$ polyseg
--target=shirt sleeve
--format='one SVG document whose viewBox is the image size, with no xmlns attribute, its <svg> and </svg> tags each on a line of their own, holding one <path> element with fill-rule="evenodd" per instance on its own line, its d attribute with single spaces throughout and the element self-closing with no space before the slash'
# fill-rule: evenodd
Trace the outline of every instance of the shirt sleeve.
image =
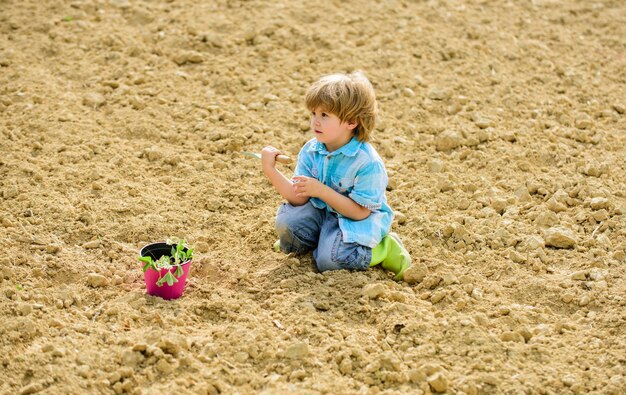
<svg viewBox="0 0 626 395">
<path fill-rule="evenodd" d="M 353 189 L 349 195 L 351 199 L 360 205 L 372 211 L 379 210 L 382 206 L 388 181 L 388 177 L 383 164 L 378 161 L 372 161 L 361 168 L 357 173 Z"/>
<path fill-rule="evenodd" d="M 300 176 L 313 177 L 312 170 L 313 159 L 311 154 L 309 151 L 309 147 L 311 143 L 310 141 L 302 147 L 299 153 L 296 167 L 294 172 L 294 176 Z"/>
</svg>

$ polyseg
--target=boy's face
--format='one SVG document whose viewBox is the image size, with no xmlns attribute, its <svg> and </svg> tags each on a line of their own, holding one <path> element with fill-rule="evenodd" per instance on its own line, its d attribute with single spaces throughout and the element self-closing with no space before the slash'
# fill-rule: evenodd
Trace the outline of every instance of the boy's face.
<svg viewBox="0 0 626 395">
<path fill-rule="evenodd" d="M 353 135 L 353 130 L 358 125 L 354 122 L 342 121 L 334 114 L 327 112 L 319 107 L 311 112 L 311 127 L 317 140 L 320 142 L 325 144 L 328 151 L 331 152 L 342 147 L 350 141 Z"/>
</svg>

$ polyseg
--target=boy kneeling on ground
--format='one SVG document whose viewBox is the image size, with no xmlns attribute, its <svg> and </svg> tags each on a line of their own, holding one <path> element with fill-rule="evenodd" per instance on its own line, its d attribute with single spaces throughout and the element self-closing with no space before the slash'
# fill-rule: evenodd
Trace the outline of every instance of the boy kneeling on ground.
<svg viewBox="0 0 626 395">
<path fill-rule="evenodd" d="M 288 202 L 281 205 L 276 218 L 276 226 L 279 237 L 275 247 L 286 253 L 305 253 L 312 250 L 314 260 L 319 271 L 347 269 L 352 270 L 365 270 L 380 263 L 384 269 L 395 272 L 394 279 L 401 280 L 404 273 L 411 264 L 411 258 L 397 234 L 389 233 L 393 216 L 385 195 L 388 178 L 383 161 L 369 142 L 376 121 L 377 105 L 374 90 L 368 79 L 360 71 L 348 75 L 336 74 L 323 77 L 309 88 L 305 98 L 306 107 L 311 111 L 311 127 L 314 137 L 304 145 L 299 154 L 293 179 L 288 179 L 275 168 L 276 158 L 281 152 L 270 145 L 262 150 L 262 170 L 275 188 Z"/>
</svg>

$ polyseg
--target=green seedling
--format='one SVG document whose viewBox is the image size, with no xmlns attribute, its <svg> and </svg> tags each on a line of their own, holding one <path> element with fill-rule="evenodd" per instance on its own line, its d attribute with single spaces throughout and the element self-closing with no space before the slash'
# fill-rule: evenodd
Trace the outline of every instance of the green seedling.
<svg viewBox="0 0 626 395">
<path fill-rule="evenodd" d="M 65 16 L 62 20 L 65 22 L 71 22 L 73 21 L 73 17 L 71 16 Z"/>
<path fill-rule="evenodd" d="M 167 244 L 172 245 L 170 255 L 164 255 L 155 261 L 151 256 L 145 256 L 137 258 L 144 263 L 143 272 L 145 272 L 151 268 L 159 273 L 159 278 L 156 283 L 159 288 L 165 283 L 171 286 L 179 281 L 178 280 L 184 273 L 182 266 L 185 263 L 192 260 L 193 253 L 193 249 L 189 248 L 185 249 L 185 240 L 175 241 L 167 240 Z M 163 269 L 167 269 L 166 275 L 161 276 L 160 270 Z M 177 267 L 173 275 L 170 269 L 174 267 Z"/>
<path fill-rule="evenodd" d="M 15 288 L 17 289 L 15 290 L 22 291 L 24 289 L 22 285 L 18 284 L 16 284 Z"/>
</svg>

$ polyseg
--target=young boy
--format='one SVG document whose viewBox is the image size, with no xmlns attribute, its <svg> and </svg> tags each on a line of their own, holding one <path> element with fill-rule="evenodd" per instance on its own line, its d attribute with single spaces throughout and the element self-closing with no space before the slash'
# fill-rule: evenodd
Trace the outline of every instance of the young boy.
<svg viewBox="0 0 626 395">
<path fill-rule="evenodd" d="M 387 202 L 385 194 L 388 178 L 381 158 L 369 142 L 376 121 L 377 105 L 374 90 L 368 79 L 360 71 L 348 75 L 338 74 L 325 76 L 310 87 L 305 98 L 306 107 L 311 111 L 311 126 L 314 136 L 300 151 L 294 177 L 290 180 L 275 168 L 276 157 L 281 152 L 270 145 L 262 150 L 262 165 L 263 171 L 275 188 L 288 202 L 281 205 L 276 218 L 276 225 L 279 238 L 278 245 L 283 252 L 303 253 L 313 250 L 313 257 L 319 271 L 347 269 L 362 270 L 381 263 L 382 267 L 395 273 L 395 279 L 401 280 L 405 271 L 411 264 L 411 257 L 396 234 L 389 232 L 393 217 L 393 213 Z"/>
</svg>

